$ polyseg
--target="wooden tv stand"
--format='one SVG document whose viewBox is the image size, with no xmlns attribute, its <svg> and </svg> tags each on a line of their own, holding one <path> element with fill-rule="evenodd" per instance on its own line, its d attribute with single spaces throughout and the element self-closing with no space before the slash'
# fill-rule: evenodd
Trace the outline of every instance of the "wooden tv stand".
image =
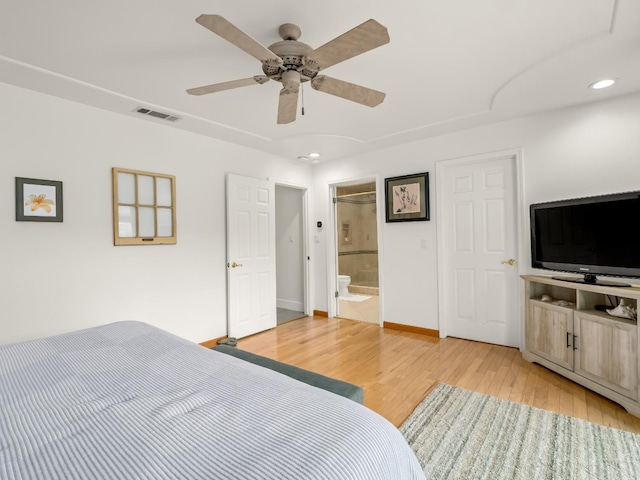
<svg viewBox="0 0 640 480">
<path fill-rule="evenodd" d="M 595 309 L 596 305 L 610 304 L 606 298 L 624 299 L 625 303 L 637 309 L 640 298 L 640 286 L 618 287 L 576 283 L 553 279 L 549 276 L 522 275 L 525 285 L 525 345 L 523 356 L 526 360 L 540 364 L 608 398 L 624 407 L 631 414 L 640 417 L 639 374 L 640 370 L 638 353 L 639 333 L 637 321 L 613 316 Z M 549 295 L 554 301 L 542 301 L 542 295 Z"/>
</svg>

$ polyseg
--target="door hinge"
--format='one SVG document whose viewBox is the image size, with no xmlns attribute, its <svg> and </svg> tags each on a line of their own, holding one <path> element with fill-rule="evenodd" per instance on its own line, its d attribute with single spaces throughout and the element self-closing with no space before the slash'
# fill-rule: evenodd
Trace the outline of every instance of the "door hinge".
<svg viewBox="0 0 640 480">
<path fill-rule="evenodd" d="M 337 197 L 333 197 L 333 199 L 332 199 L 334 204 L 337 204 Z"/>
<path fill-rule="evenodd" d="M 337 290 L 335 293 L 335 298 L 338 298 L 339 296 L 339 294 Z"/>
</svg>

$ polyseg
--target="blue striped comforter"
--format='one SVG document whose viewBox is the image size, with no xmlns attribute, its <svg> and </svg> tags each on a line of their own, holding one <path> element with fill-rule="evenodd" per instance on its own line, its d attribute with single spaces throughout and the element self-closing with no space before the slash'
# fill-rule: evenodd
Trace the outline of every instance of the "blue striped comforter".
<svg viewBox="0 0 640 480">
<path fill-rule="evenodd" d="M 141 322 L 120 322 L 62 335 L 0 347 L 0 479 L 242 479 L 349 479 L 396 480 L 425 478 L 416 459 L 398 430 L 382 417 L 355 402 L 305 384 L 278 373 L 202 347 Z"/>
</svg>

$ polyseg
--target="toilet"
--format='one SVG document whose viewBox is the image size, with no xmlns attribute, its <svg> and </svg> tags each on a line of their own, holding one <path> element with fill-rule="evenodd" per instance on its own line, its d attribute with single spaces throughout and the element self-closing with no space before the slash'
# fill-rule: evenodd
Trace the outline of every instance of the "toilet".
<svg viewBox="0 0 640 480">
<path fill-rule="evenodd" d="M 351 282 L 351 277 L 347 275 L 338 275 L 338 293 L 339 297 L 346 297 L 350 295 L 350 294 L 348 290 L 348 286 Z"/>
</svg>

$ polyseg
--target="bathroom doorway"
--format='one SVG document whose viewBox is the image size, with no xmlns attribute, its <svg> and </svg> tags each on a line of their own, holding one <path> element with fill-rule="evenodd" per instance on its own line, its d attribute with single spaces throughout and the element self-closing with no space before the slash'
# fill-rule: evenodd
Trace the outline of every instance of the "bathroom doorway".
<svg viewBox="0 0 640 480">
<path fill-rule="evenodd" d="M 378 217 L 376 184 L 375 180 L 365 182 L 336 185 L 334 201 L 336 225 L 336 269 L 337 273 L 336 312 L 339 317 L 379 324 L 380 320 L 378 239 Z"/>
</svg>

